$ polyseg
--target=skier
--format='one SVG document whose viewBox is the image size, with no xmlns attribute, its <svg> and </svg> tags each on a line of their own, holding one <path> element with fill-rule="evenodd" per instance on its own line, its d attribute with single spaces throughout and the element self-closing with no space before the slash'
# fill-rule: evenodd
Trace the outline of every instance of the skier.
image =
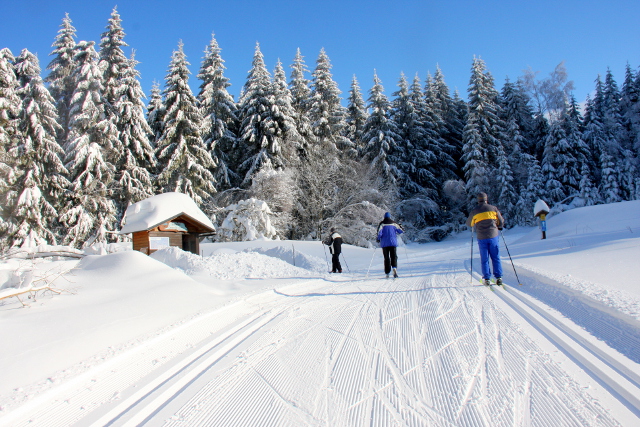
<svg viewBox="0 0 640 427">
<path fill-rule="evenodd" d="M 339 257 L 341 253 L 341 246 L 343 242 L 342 238 L 339 233 L 336 232 L 335 228 L 331 228 L 331 236 L 323 243 L 329 246 L 330 251 L 332 255 L 332 269 L 331 273 L 342 273 L 341 263 L 340 265 Z"/>
<path fill-rule="evenodd" d="M 472 227 L 472 233 L 474 226 L 477 235 L 479 251 L 480 251 L 482 272 L 483 276 L 483 284 L 487 286 L 491 284 L 490 280 L 491 274 L 489 263 L 490 257 L 493 267 L 493 274 L 496 279 L 496 285 L 502 285 L 502 274 L 503 274 L 499 252 L 499 231 L 503 229 L 504 221 L 498 209 L 487 202 L 487 194 L 482 192 L 477 195 L 478 206 L 472 210 L 466 222 L 467 226 Z"/>
<path fill-rule="evenodd" d="M 396 223 L 392 220 L 389 212 L 385 212 L 383 221 L 381 221 L 378 227 L 377 241 L 381 246 L 384 258 L 384 268 L 387 279 L 392 269 L 393 269 L 393 277 L 398 278 L 397 269 L 397 235 L 403 233 L 403 229 Z"/>
</svg>

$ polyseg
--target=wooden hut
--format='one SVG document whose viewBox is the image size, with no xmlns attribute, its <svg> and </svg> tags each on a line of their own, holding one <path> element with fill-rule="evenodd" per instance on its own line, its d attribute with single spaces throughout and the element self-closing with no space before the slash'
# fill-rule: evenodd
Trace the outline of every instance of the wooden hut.
<svg viewBox="0 0 640 427">
<path fill-rule="evenodd" d="M 199 243 L 205 236 L 215 234 L 215 227 L 189 196 L 179 193 L 165 193 L 148 198 L 130 206 L 125 213 L 124 225 L 119 234 L 132 234 L 133 244 L 133 249 L 148 254 L 167 247 L 178 247 L 186 251 L 199 254 L 200 250 Z"/>
</svg>

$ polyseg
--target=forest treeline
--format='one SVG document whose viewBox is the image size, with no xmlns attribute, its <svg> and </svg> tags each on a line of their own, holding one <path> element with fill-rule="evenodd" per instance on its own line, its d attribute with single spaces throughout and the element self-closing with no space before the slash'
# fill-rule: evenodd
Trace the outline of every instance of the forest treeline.
<svg viewBox="0 0 640 427">
<path fill-rule="evenodd" d="M 595 90 L 581 109 L 572 93 L 572 86 L 562 63 L 543 80 L 530 70 L 514 82 L 507 79 L 499 90 L 483 59 L 473 58 L 466 100 L 448 88 L 440 68 L 423 80 L 401 74 L 394 92 L 388 97 L 376 73 L 365 98 L 355 75 L 344 100 L 332 76 L 329 55 L 322 49 L 311 70 L 298 49 L 288 72 L 279 60 L 272 73 L 266 68 L 260 45 L 256 45 L 251 69 L 237 101 L 229 94 L 224 59 L 213 35 L 198 69 L 199 92 L 193 93 L 189 85 L 190 69 L 181 43 L 173 53 L 164 84 L 155 83 L 148 99 L 141 89 L 135 56 L 124 55 L 125 35 L 119 13 L 114 9 L 99 43 L 75 40 L 76 31 L 68 14 L 61 23 L 44 77 L 36 56 L 24 48 L 17 57 L 7 48 L 0 50 L 0 241 L 3 248 L 47 243 L 83 247 L 96 243 L 116 241 L 127 206 L 158 193 L 174 191 L 186 193 L 220 225 L 231 205 L 252 198 L 268 203 L 271 221 L 280 238 L 313 239 L 329 227 L 339 227 L 347 243 L 365 245 L 374 238 L 372 228 L 388 210 L 404 224 L 409 238 L 416 241 L 438 240 L 461 227 L 476 193 L 484 191 L 501 210 L 508 226 L 533 224 L 532 207 L 540 197 L 556 209 L 640 199 L 640 74 L 628 65 L 620 88 L 610 71 L 595 80 Z"/>
</svg>

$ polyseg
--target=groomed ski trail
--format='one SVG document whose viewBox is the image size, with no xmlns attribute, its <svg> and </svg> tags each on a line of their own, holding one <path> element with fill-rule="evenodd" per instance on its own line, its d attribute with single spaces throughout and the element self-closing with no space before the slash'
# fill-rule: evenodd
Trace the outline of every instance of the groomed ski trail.
<svg viewBox="0 0 640 427">
<path fill-rule="evenodd" d="M 503 288 L 490 293 L 483 285 L 470 285 L 464 259 L 453 252 L 419 271 L 394 280 L 354 274 L 332 281 L 315 278 L 253 296 L 190 321 L 34 400 L 0 420 L 0 425 L 201 426 L 618 426 L 617 413 L 597 400 L 522 327 L 522 308 L 516 297 L 505 297 Z"/>
</svg>

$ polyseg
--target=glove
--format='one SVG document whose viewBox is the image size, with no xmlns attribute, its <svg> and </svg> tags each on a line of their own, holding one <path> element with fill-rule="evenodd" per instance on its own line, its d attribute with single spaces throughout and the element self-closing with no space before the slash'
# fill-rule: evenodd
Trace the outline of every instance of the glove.
<svg viewBox="0 0 640 427">
<path fill-rule="evenodd" d="M 502 227 L 498 227 L 498 230 L 501 231 L 504 229 Z"/>
<path fill-rule="evenodd" d="M 377 243 L 380 243 L 380 239 L 378 237 L 376 240 Z"/>
</svg>

